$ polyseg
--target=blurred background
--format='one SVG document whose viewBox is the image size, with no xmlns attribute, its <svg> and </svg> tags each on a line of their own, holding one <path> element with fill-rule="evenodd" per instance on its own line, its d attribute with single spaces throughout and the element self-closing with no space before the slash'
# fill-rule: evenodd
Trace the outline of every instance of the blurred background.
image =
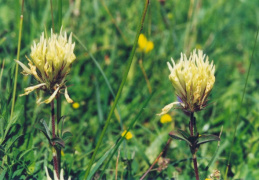
<svg viewBox="0 0 259 180">
<path fill-rule="evenodd" d="M 256 179 L 259 175 L 259 142 L 259 118 L 259 80 L 258 45 L 255 50 L 243 104 L 240 103 L 256 38 L 256 34 L 259 23 L 259 1 L 241 0 L 206 0 L 151 0 L 148 9 L 142 32 L 148 42 L 154 43 L 147 52 L 139 46 L 135 54 L 128 77 L 118 104 L 96 158 L 97 162 L 112 147 L 140 110 L 144 101 L 149 97 L 151 91 L 155 93 L 131 131 L 133 138 L 124 141 L 110 163 L 107 170 L 100 168 L 93 177 L 97 178 L 103 170 L 107 179 L 114 179 L 117 171 L 119 179 L 139 179 L 147 170 L 161 151 L 169 138 L 169 132 L 178 128 L 184 130 L 188 129 L 189 118 L 178 109 L 170 111 L 169 123 L 162 121 L 157 115 L 166 104 L 176 101 L 174 90 L 168 78 L 169 71 L 166 63 L 172 58 L 178 62 L 181 52 L 188 55 L 195 49 L 202 49 L 216 65 L 216 81 L 210 97 L 210 103 L 206 110 L 196 113 L 198 131 L 202 134 L 214 134 L 218 136 L 223 126 L 220 145 L 216 142 L 205 144 L 201 146 L 197 154 L 200 173 L 210 174 L 216 169 L 220 171 L 223 179 L 236 125 L 237 126 L 236 137 L 230 162 L 229 177 L 236 179 Z M 72 32 L 80 40 L 87 50 L 74 38 L 76 59 L 68 77 L 68 89 L 70 96 L 76 103 L 70 105 L 62 98 L 62 115 L 66 115 L 64 128 L 72 132 L 73 136 L 67 143 L 62 153 L 62 163 L 66 178 L 70 176 L 74 179 L 82 179 L 111 107 L 114 97 L 105 80 L 107 78 L 115 95 L 121 82 L 134 41 L 137 29 L 144 6 L 144 1 L 134 0 L 96 0 L 90 1 L 70 0 L 63 2 L 63 29 L 68 33 Z M 44 119 L 48 122 L 50 118 L 50 106 L 44 104 L 36 105 L 36 94 L 32 92 L 29 96 L 18 97 L 15 108 L 16 122 L 12 125 L 9 143 L 12 144 L 5 155 L 5 161 L 1 160 L 1 177 L 41 178 L 45 176 L 44 165 L 52 170 L 51 154 L 50 147 L 44 135 L 34 126 L 40 119 Z M 7 124 L 10 108 L 13 84 L 14 71 L 18 40 L 19 24 L 21 12 L 21 1 L 0 0 L 0 64 L 2 68 L 0 82 L 1 96 L 0 101 L 1 127 L 1 137 Z M 30 56 L 30 47 L 34 41 L 38 42 L 40 35 L 46 29 L 49 34 L 52 26 L 50 1 L 40 0 L 35 1 L 27 0 L 24 4 L 24 17 L 21 44 L 20 61 L 27 64 L 25 55 Z M 155 179 L 177 178 L 182 179 L 189 179 L 194 176 L 189 148 L 185 142 L 173 140 L 163 157 L 166 158 L 149 173 L 148 177 Z M 23 89 L 35 83 L 33 78 L 19 73 L 18 78 L 17 91 L 18 95 L 24 93 Z M 54 22 L 58 22 L 58 11 L 57 0 L 53 0 L 53 12 Z M 105 79 L 93 60 L 96 59 L 105 75 Z M 1 148 L 6 148 L 7 141 L 2 142 Z M 240 117 L 237 121 L 237 112 L 240 111 Z M 212 162 L 208 170 L 205 168 Z M 18 136 L 20 140 L 14 141 Z M 58 28 L 53 31 L 59 32 Z"/>
</svg>

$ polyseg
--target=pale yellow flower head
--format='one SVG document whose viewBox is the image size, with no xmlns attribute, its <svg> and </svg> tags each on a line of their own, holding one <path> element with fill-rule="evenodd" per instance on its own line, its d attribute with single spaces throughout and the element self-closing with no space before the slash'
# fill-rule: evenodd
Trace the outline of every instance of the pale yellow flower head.
<svg viewBox="0 0 259 180">
<path fill-rule="evenodd" d="M 207 104 L 208 99 L 207 99 L 213 87 L 215 80 L 215 75 L 214 77 L 215 69 L 215 65 L 213 64 L 213 60 L 210 64 L 208 56 L 204 55 L 202 50 L 198 50 L 198 54 L 195 49 L 188 59 L 185 54 L 181 54 L 180 61 L 176 64 L 172 58 L 173 67 L 168 61 L 168 65 L 170 72 L 169 78 L 171 82 L 179 99 L 179 102 L 175 102 L 168 105 L 164 107 L 159 115 L 166 114 L 174 105 L 178 104 L 182 106 L 186 111 L 193 112 L 201 110 L 205 108 Z"/>
<path fill-rule="evenodd" d="M 23 75 L 33 75 L 39 84 L 31 87 L 25 88 L 25 93 L 21 95 L 27 95 L 34 90 L 39 88 L 43 90 L 48 91 L 51 95 L 51 97 L 41 103 L 50 103 L 56 96 L 56 95 L 60 93 L 62 89 L 65 89 L 65 97 L 68 102 L 71 103 L 73 102 L 68 95 L 66 84 L 65 86 L 66 81 L 65 79 L 70 70 L 71 65 L 76 58 L 74 52 L 75 43 L 72 43 L 72 32 L 67 40 L 66 32 L 62 33 L 62 28 L 59 34 L 55 34 L 51 29 L 51 36 L 48 38 L 45 37 L 43 32 L 38 43 L 34 43 L 31 47 L 31 51 L 30 55 L 31 59 L 27 58 L 29 62 L 28 64 L 29 68 L 19 61 L 15 61 L 23 68 Z"/>
<path fill-rule="evenodd" d="M 144 34 L 140 34 L 139 37 L 138 41 L 139 49 L 144 52 L 147 53 L 151 51 L 151 49 L 152 51 L 154 47 L 154 43 L 152 41 L 148 41 Z"/>
</svg>

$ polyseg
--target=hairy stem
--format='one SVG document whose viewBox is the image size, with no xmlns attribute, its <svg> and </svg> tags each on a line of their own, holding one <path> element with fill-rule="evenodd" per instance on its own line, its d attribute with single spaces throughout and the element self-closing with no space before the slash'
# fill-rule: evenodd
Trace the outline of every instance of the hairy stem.
<svg viewBox="0 0 259 180">
<path fill-rule="evenodd" d="M 196 180 L 199 180 L 199 173 L 197 164 L 196 151 L 196 147 L 190 147 L 192 155 L 193 162 L 195 173 Z M 194 126 L 196 126 L 194 114 L 195 113 L 191 112 L 190 117 L 190 125 L 189 123 L 190 132 L 191 136 L 194 136 L 194 129 L 196 129 L 196 127 Z M 196 134 L 195 135 L 196 137 Z"/>
<path fill-rule="evenodd" d="M 57 152 L 54 146 L 55 146 L 55 143 L 52 143 L 52 147 L 53 145 L 52 149 L 53 161 L 54 171 L 55 171 L 58 178 L 59 180 L 59 165 L 58 161 Z M 54 101 L 51 101 L 51 119 L 52 123 L 51 121 L 52 127 L 52 138 L 55 138 L 56 137 L 55 130 L 55 114 Z"/>
<path fill-rule="evenodd" d="M 199 180 L 199 175 L 197 163 L 196 153 L 195 152 L 192 156 L 193 162 L 195 173 L 196 180 Z"/>
</svg>

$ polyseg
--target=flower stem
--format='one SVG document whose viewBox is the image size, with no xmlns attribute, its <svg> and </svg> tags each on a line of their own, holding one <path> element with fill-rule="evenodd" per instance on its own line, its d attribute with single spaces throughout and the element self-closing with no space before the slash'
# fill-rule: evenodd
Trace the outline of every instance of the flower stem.
<svg viewBox="0 0 259 180">
<path fill-rule="evenodd" d="M 191 112 L 190 117 L 190 122 L 189 127 L 191 136 L 195 135 L 194 134 L 193 130 L 194 128 L 194 114 L 195 113 Z"/>
<path fill-rule="evenodd" d="M 52 143 L 52 149 L 53 161 L 54 171 L 55 171 L 58 178 L 59 180 L 59 165 L 58 161 L 57 152 L 54 146 L 55 146 L 55 143 Z M 52 128 L 52 138 L 55 138 L 56 137 L 55 130 L 55 114 L 54 101 L 51 101 L 51 112 Z"/>
<path fill-rule="evenodd" d="M 193 162 L 195 173 L 196 180 L 199 180 L 199 173 L 197 164 L 196 151 L 196 147 L 190 147 L 192 155 Z M 195 113 L 191 112 L 190 117 L 190 125 L 189 123 L 190 132 L 191 136 L 194 136 L 196 136 L 196 132 L 195 131 L 195 135 L 194 134 L 194 129 L 196 129 L 196 124 L 194 114 Z"/>
<path fill-rule="evenodd" d="M 142 59 L 139 60 L 139 65 L 142 72 L 146 81 L 148 87 L 149 93 L 150 94 L 152 94 L 152 87 L 151 86 L 147 75 L 143 65 Z"/>
<path fill-rule="evenodd" d="M 57 99 L 57 128 L 61 119 L 61 98 L 60 94 L 58 95 L 56 101 Z M 61 167 L 61 148 L 56 149 L 57 151 L 58 163 L 58 167 L 62 168 Z M 60 136 L 59 131 L 57 131 L 57 134 L 60 138 L 61 136 L 61 134 Z"/>
<path fill-rule="evenodd" d="M 192 156 L 193 162 L 195 173 L 196 180 L 199 180 L 199 176 L 197 162 L 196 154 L 195 152 Z"/>
</svg>

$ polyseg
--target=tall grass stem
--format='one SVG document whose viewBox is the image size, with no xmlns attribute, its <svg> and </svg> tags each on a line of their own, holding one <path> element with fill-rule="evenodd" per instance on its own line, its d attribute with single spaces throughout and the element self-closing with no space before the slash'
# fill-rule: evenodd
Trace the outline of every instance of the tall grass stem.
<svg viewBox="0 0 259 180">
<path fill-rule="evenodd" d="M 227 164 L 226 170 L 225 171 L 224 180 L 227 180 L 227 176 L 230 164 L 230 161 L 231 157 L 234 144 L 236 136 L 237 127 L 239 123 L 240 119 L 240 114 L 244 98 L 246 90 L 247 85 L 250 72 L 251 68 L 251 66 L 253 59 L 256 46 L 258 37 L 259 27 L 257 27 L 257 31 L 256 36 L 254 43 L 254 45 L 251 58 L 250 61 L 250 62 L 247 74 L 245 84 L 242 95 L 241 101 L 239 105 L 239 108 L 236 119 L 234 132 L 233 134 L 232 141 L 229 154 Z"/>
<path fill-rule="evenodd" d="M 17 53 L 17 58 L 15 59 L 19 60 L 20 56 L 21 41 L 22 35 L 23 19 L 24 2 L 24 0 L 22 0 L 22 7 L 20 19 L 19 30 L 18 44 Z M 18 65 L 16 62 L 15 69 L 15 74 L 14 85 L 13 89 L 12 104 L 11 109 L 10 120 L 12 120 L 13 113 L 15 104 L 16 91 L 17 85 L 18 69 Z"/>
<path fill-rule="evenodd" d="M 117 151 L 117 150 L 127 134 L 132 128 L 135 123 L 140 117 L 144 109 L 147 105 L 153 96 L 155 92 L 155 90 L 147 99 L 143 104 L 143 106 L 141 107 L 139 112 L 134 119 L 135 120 L 132 120 L 128 128 L 126 133 L 125 133 L 123 137 L 121 137 L 115 142 L 117 142 L 115 146 L 113 151 L 104 165 L 103 164 L 104 168 L 102 169 L 104 169 L 100 175 L 100 177 L 101 179 L 104 174 L 106 168 L 107 169 L 109 163 L 114 155 Z M 91 177 L 87 179 L 87 180 L 91 178 Z"/>
<path fill-rule="evenodd" d="M 62 26 L 62 0 L 58 0 L 58 30 L 60 30 Z"/>
<path fill-rule="evenodd" d="M 99 148 L 101 144 L 106 131 L 115 108 L 117 104 L 122 91 L 124 85 L 126 81 L 128 73 L 130 69 L 133 59 L 137 45 L 138 41 L 139 35 L 143 27 L 143 25 L 145 18 L 146 13 L 148 8 L 149 0 L 146 0 L 142 16 L 140 23 L 139 23 L 135 39 L 134 43 L 128 62 L 126 69 L 124 72 L 123 78 L 121 83 L 113 105 L 110 111 L 104 127 L 99 139 L 97 143 L 96 147 L 89 164 L 85 175 L 85 180 L 89 174 L 96 155 Z"/>
</svg>

